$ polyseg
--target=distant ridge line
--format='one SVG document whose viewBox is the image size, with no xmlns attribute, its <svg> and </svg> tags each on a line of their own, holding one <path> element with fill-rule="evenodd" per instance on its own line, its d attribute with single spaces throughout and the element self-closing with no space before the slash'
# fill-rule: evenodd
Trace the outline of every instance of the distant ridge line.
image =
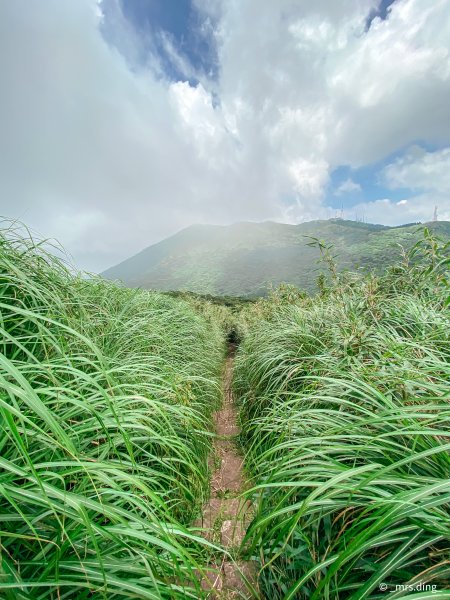
<svg viewBox="0 0 450 600">
<path fill-rule="evenodd" d="M 450 222 L 442 221 L 391 226 L 335 218 L 294 224 L 278 223 L 273 221 L 257 222 L 240 222 L 229 225 L 192 225 L 161 241 L 146 248 L 102 273 L 102 277 L 122 281 L 126 286 L 171 291 L 189 291 L 201 294 L 254 297 L 266 295 L 270 287 L 285 283 L 291 284 L 311 292 L 315 289 L 317 276 L 323 267 L 317 264 L 319 256 L 318 250 L 307 245 L 311 237 L 321 239 L 333 246 L 333 251 L 338 257 L 338 268 L 350 270 L 361 268 L 378 271 L 400 259 L 400 246 L 410 247 L 422 237 L 421 229 L 426 226 L 441 236 L 450 239 Z"/>
</svg>

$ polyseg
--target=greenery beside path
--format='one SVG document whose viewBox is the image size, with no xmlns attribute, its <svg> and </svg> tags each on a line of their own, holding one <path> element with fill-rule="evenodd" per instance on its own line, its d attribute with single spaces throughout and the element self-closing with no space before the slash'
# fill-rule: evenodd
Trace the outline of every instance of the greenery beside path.
<svg viewBox="0 0 450 600">
<path fill-rule="evenodd" d="M 245 446 L 247 463 L 255 482 L 248 495 L 255 501 L 256 516 L 246 535 L 248 551 L 260 564 L 260 586 L 266 599 L 350 600 L 387 598 L 414 597 L 450 597 L 450 338 L 448 245 L 440 243 L 425 231 L 425 237 L 400 264 L 380 277 L 336 274 L 329 248 L 318 243 L 331 274 L 320 282 L 321 293 L 311 299 L 287 286 L 242 313 L 240 329 L 244 338 L 236 359 L 234 388 L 241 403 L 242 440 Z"/>
<path fill-rule="evenodd" d="M 211 416 L 220 396 L 220 374 L 224 352 L 224 336 L 212 305 L 204 303 L 201 315 L 190 303 L 156 293 L 126 289 L 96 277 L 87 279 L 73 274 L 63 262 L 11 224 L 0 236 L 0 308 L 1 314 L 0 403 L 0 596 L 9 600 L 88 598 L 199 598 L 198 570 L 203 568 L 206 542 L 187 528 L 208 494 Z"/>
</svg>

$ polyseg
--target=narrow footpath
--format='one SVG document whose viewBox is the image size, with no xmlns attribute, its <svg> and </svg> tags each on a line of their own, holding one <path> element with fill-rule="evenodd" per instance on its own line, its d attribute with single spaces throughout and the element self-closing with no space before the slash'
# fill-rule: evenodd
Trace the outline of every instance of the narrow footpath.
<svg viewBox="0 0 450 600">
<path fill-rule="evenodd" d="M 255 572 L 252 563 L 240 560 L 239 555 L 240 546 L 251 518 L 251 505 L 240 498 L 247 485 L 243 470 L 243 460 L 236 445 L 239 432 L 237 421 L 237 410 L 234 404 L 232 390 L 233 365 L 235 346 L 230 343 L 228 356 L 226 360 L 223 387 L 224 396 L 222 408 L 215 415 L 216 437 L 210 462 L 210 467 L 212 472 L 210 500 L 203 508 L 203 514 L 197 525 L 204 528 L 204 535 L 211 541 L 220 545 L 230 553 L 232 560 L 226 558 L 219 564 L 212 565 L 213 570 L 202 583 L 202 588 L 210 593 L 207 597 L 221 599 L 244 598 L 256 598 L 249 590 L 255 586 Z"/>
</svg>

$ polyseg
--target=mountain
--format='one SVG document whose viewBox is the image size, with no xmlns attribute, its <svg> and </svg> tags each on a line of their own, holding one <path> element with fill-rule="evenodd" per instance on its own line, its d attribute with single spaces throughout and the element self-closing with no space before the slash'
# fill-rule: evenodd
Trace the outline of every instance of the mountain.
<svg viewBox="0 0 450 600">
<path fill-rule="evenodd" d="M 105 278 L 121 280 L 126 286 L 168 290 L 187 290 L 203 294 L 252 296 L 265 295 L 271 285 L 276 286 L 283 282 L 294 284 L 304 289 L 313 290 L 318 272 L 319 249 L 306 245 L 311 241 L 307 236 L 316 237 L 332 245 L 340 269 L 352 269 L 363 267 L 377 270 L 398 260 L 401 255 L 400 245 L 409 247 L 422 237 L 423 226 L 416 224 L 391 227 L 338 219 L 307 222 L 295 225 L 270 222 L 256 223 L 245 222 L 227 226 L 193 225 L 158 243 L 150 246 L 139 253 L 102 273 Z M 450 239 L 450 222 L 443 221 L 425 224 L 439 236 Z"/>
</svg>

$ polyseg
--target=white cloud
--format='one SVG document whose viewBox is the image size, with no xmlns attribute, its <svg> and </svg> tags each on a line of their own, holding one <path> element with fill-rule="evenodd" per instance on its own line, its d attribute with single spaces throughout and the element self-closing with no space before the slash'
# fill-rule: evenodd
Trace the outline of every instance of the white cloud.
<svg viewBox="0 0 450 600">
<path fill-rule="evenodd" d="M 433 219 L 434 207 L 437 204 L 439 213 L 439 219 L 444 220 L 450 220 L 450 201 L 444 199 L 440 202 L 431 196 L 425 194 L 421 194 L 398 202 L 388 199 L 382 199 L 372 202 L 360 203 L 351 210 L 360 217 L 364 216 L 364 218 L 367 222 L 380 223 L 391 225 L 398 225 L 406 223 L 421 222 L 429 222 Z"/>
<path fill-rule="evenodd" d="M 361 185 L 356 182 L 355 182 L 350 178 L 348 178 L 340 184 L 337 188 L 335 194 L 336 195 L 343 195 L 343 194 L 359 192 L 362 190 Z"/>
<path fill-rule="evenodd" d="M 254 196 L 240 206 L 240 191 L 245 188 L 246 174 L 238 168 L 233 139 L 226 135 L 222 116 L 212 106 L 211 96 L 202 86 L 192 87 L 185 83 L 172 84 L 155 76 L 152 70 L 133 74 L 119 53 L 107 45 L 99 32 L 97 4 L 86 0 L 69 3 L 48 0 L 43 4 L 19 2 L 0 4 L 0 58 L 3 88 L 0 100 L 0 153 L 0 214 L 21 218 L 35 229 L 61 240 L 82 266 L 92 269 L 104 267 L 193 222 L 212 221 L 221 222 L 235 218 L 252 218 L 260 211 L 264 218 L 275 217 L 274 198 L 269 202 L 263 184 L 253 181 Z"/>
<path fill-rule="evenodd" d="M 360 204 L 354 209 L 365 214 L 367 219 L 388 224 L 395 225 L 407 222 L 427 222 L 432 220 L 435 206 L 437 206 L 439 218 L 443 220 L 450 220 L 450 147 L 433 152 L 428 152 L 419 146 L 413 145 L 404 155 L 386 166 L 382 172 L 382 177 L 387 188 L 392 190 L 401 189 L 411 190 L 411 196 L 396 202 L 389 199 L 385 199 Z"/>
<path fill-rule="evenodd" d="M 412 190 L 414 195 L 396 202 L 389 200 L 380 200 L 375 202 L 360 204 L 357 208 L 367 214 L 368 218 L 388 224 L 400 224 L 406 222 L 420 221 L 427 222 L 432 220 L 435 205 L 438 207 L 439 218 L 443 220 L 450 220 L 450 147 L 434 152 L 428 152 L 417 146 L 412 146 L 404 155 L 388 165 L 383 169 L 382 176 L 387 187 L 393 190 L 402 189 Z"/>
<path fill-rule="evenodd" d="M 47 235 L 58 236 L 84 268 L 103 268 L 190 223 L 275 219 L 303 220 L 324 215 L 323 203 L 332 168 L 345 164 L 356 167 L 380 160 L 417 140 L 450 147 L 450 7 L 448 0 L 395 0 L 388 20 L 375 19 L 367 32 L 365 20 L 378 1 L 280 0 L 194 0 L 205 17 L 205 28 L 214 30 L 219 62 L 219 80 L 213 83 L 205 77 L 196 87 L 186 82 L 169 82 L 165 76 L 151 39 L 140 40 L 120 13 L 119 2 L 108 24 L 97 0 L 26 2 L 0 2 L 0 66 L 3 80 L 0 101 L 0 213 L 20 218 Z M 447 215 L 448 151 L 418 155 L 417 150 L 387 167 L 384 173 L 389 186 L 407 185 L 418 192 L 404 204 L 392 201 L 364 204 L 367 218 L 389 222 L 431 218 L 435 195 L 439 197 L 440 217 Z M 196 74 L 167 37 L 166 50 L 178 61 L 181 72 Z M 350 179 L 342 184 L 340 194 L 358 190 Z M 137 68 L 130 68 L 147 49 L 147 55 Z M 285 197 L 293 198 L 290 207 L 280 201 Z"/>
<path fill-rule="evenodd" d="M 439 195 L 446 195 L 450 194 L 450 147 L 434 152 L 428 152 L 417 146 L 413 146 L 403 157 L 399 158 L 394 162 L 386 166 L 383 173 L 386 184 L 391 188 L 409 188 L 413 190 L 424 190 L 431 191 Z"/>
<path fill-rule="evenodd" d="M 324 161 L 317 161 L 313 162 L 302 158 L 298 158 L 289 163 L 287 171 L 292 181 L 294 190 L 301 196 L 313 200 L 321 196 L 323 192 L 324 186 L 328 179 L 328 164 Z"/>
<path fill-rule="evenodd" d="M 358 167 L 378 161 L 418 139 L 434 143 L 450 143 L 450 6 L 446 0 L 429 3 L 424 0 L 398 0 L 391 6 L 388 20 L 375 19 L 366 32 L 367 15 L 379 2 L 309 2 L 298 0 L 281 0 L 276 3 L 258 0 L 247 0 L 242 2 L 214 2 L 214 17 L 220 16 L 220 26 L 217 33 L 221 69 L 220 94 L 224 110 L 233 116 L 234 128 L 245 148 L 264 148 L 264 158 L 269 163 L 279 191 L 297 194 L 297 199 L 287 211 L 291 220 L 323 215 L 322 201 L 331 170 L 342 164 Z M 418 215 L 427 221 L 430 210 L 430 196 L 422 196 L 409 206 L 410 214 L 399 203 L 395 220 Z M 378 202 L 369 209 L 377 221 L 395 219 Z M 349 180 L 337 190 L 338 194 L 360 191 L 359 185 Z M 262 153 L 254 153 L 255 161 Z"/>
<path fill-rule="evenodd" d="M 213 166 L 230 148 L 222 148 L 223 144 L 229 146 L 230 141 L 221 114 L 213 108 L 211 95 L 199 84 L 194 88 L 187 82 L 178 82 L 170 85 L 169 90 L 169 98 L 174 110 L 174 116 L 182 131 L 191 142 L 193 147 L 201 159 Z"/>
</svg>

